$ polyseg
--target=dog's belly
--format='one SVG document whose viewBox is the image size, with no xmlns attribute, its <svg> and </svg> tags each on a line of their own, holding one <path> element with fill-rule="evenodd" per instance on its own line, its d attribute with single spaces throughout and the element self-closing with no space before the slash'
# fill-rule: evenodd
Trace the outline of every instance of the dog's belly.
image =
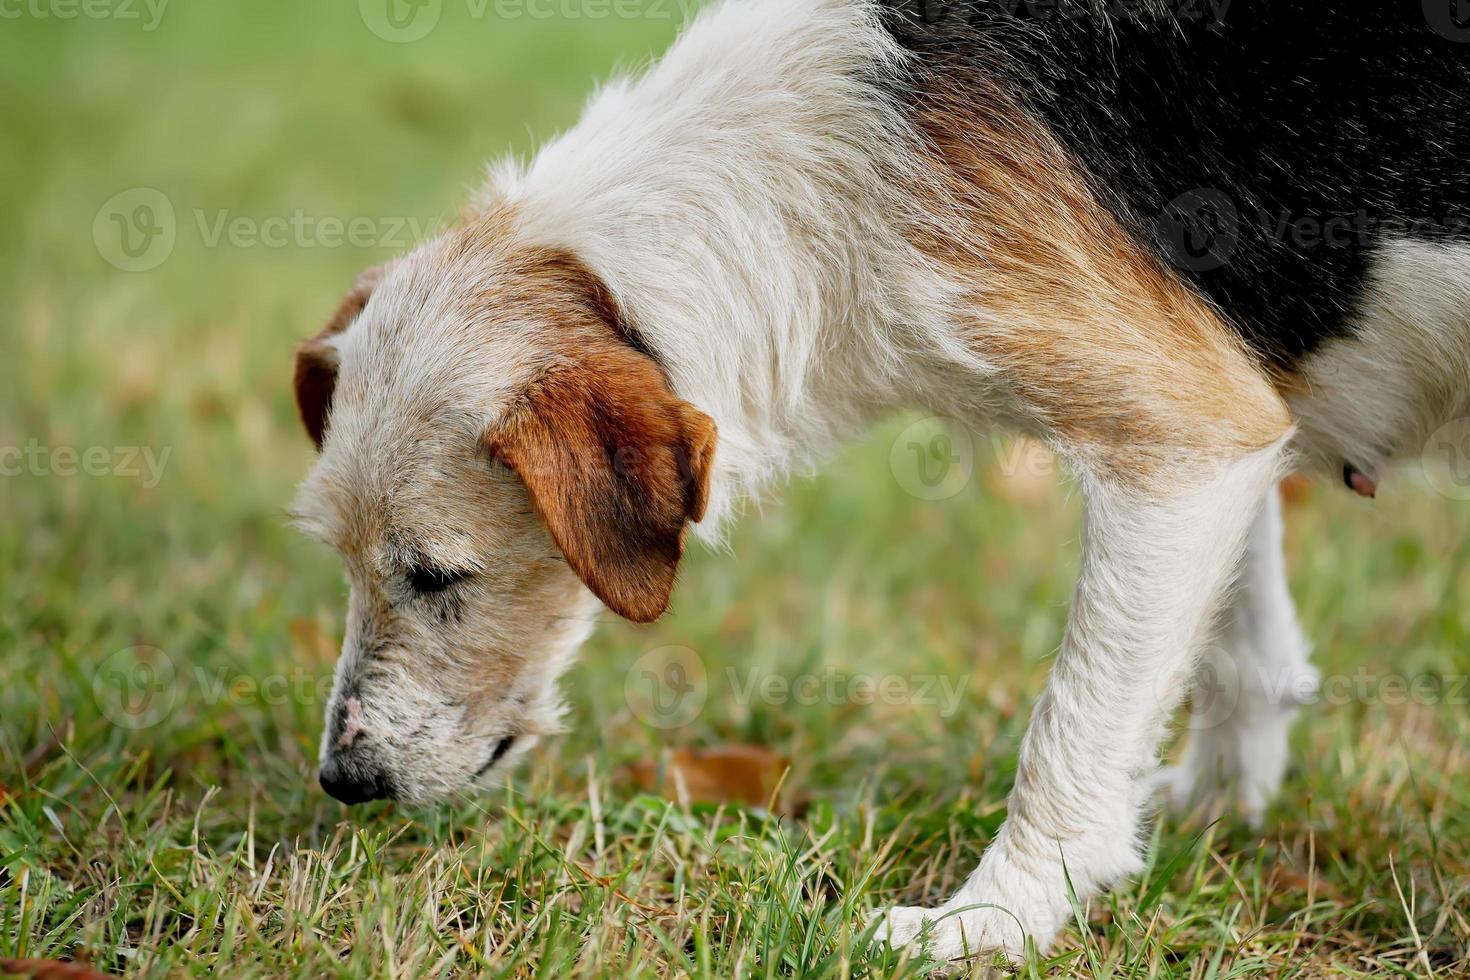
<svg viewBox="0 0 1470 980">
<path fill-rule="evenodd" d="M 1376 251 L 1349 335 L 1332 340 L 1303 361 L 1288 398 L 1300 425 L 1295 444 L 1306 466 L 1341 476 L 1349 465 L 1376 482 L 1394 462 L 1409 462 L 1431 453 L 1435 437 L 1448 425 L 1463 425 L 1463 437 L 1470 437 L 1470 242 L 1434 242 L 1406 239 L 1385 244 Z"/>
</svg>

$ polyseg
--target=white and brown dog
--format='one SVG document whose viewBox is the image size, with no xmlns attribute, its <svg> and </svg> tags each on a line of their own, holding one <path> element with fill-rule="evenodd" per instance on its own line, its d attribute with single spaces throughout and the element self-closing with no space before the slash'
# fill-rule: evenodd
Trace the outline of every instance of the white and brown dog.
<svg viewBox="0 0 1470 980">
<path fill-rule="evenodd" d="M 1294 698 L 1315 683 L 1284 576 L 1274 482 L 1291 467 L 1330 471 L 1368 495 L 1394 458 L 1416 453 L 1440 424 L 1470 413 L 1470 129 L 1462 101 L 1470 81 L 1470 30 L 1421 3 L 1292 4 L 1276 0 L 1019 3 L 1000 0 L 725 0 L 707 9 L 647 74 L 603 88 L 578 124 L 524 166 L 500 165 L 457 227 L 357 282 L 326 329 L 300 349 L 295 381 L 301 414 L 321 453 L 294 509 L 303 527 L 340 550 L 353 588 L 322 752 L 322 785 L 341 800 L 428 800 L 491 782 L 559 721 L 558 679 L 604 605 L 637 622 L 656 619 L 669 603 L 687 525 L 713 539 L 739 503 L 894 409 L 914 408 L 1038 435 L 1070 463 L 1085 494 L 1085 552 L 1065 640 L 1024 741 L 1006 823 L 967 883 L 945 906 L 888 911 L 883 934 L 903 943 L 924 933 L 938 956 L 1048 944 L 1069 915 L 1068 882 L 1084 901 L 1140 867 L 1140 830 L 1167 721 L 1202 656 L 1224 658 L 1242 686 L 1234 716 L 1195 741 L 1164 783 L 1180 801 L 1220 792 L 1257 816 L 1282 778 Z"/>
</svg>

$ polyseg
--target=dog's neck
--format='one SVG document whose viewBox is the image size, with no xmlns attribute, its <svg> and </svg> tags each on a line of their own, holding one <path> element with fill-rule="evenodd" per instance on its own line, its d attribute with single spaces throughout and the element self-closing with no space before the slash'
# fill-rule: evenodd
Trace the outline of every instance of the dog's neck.
<svg viewBox="0 0 1470 980">
<path fill-rule="evenodd" d="M 924 319 L 912 297 L 934 294 L 910 279 L 923 274 L 900 227 L 901 195 L 895 194 L 895 174 L 910 165 L 908 129 L 875 83 L 900 57 L 867 3 L 826 0 L 768 0 L 719 7 L 699 19 L 660 63 L 639 80 L 615 82 L 599 93 L 575 128 L 546 146 L 525 171 L 505 166 L 491 178 L 490 197 L 512 202 L 528 236 L 572 251 L 604 279 L 640 335 L 665 365 L 677 393 L 715 418 L 720 440 L 705 537 L 715 537 L 737 501 L 793 470 L 806 469 L 877 414 L 909 400 L 912 378 L 898 375 L 901 349 L 910 372 Z"/>
</svg>

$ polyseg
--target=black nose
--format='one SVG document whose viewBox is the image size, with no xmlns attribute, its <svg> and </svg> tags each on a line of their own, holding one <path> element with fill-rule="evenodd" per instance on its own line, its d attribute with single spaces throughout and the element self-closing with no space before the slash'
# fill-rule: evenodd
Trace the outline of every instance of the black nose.
<svg viewBox="0 0 1470 980">
<path fill-rule="evenodd" d="M 320 784 L 324 791 L 334 798 L 347 805 L 354 805 L 376 800 L 392 798 L 394 794 L 390 781 L 380 772 L 371 767 L 355 762 L 345 764 L 335 759 L 329 761 L 322 767 L 319 777 Z"/>
</svg>

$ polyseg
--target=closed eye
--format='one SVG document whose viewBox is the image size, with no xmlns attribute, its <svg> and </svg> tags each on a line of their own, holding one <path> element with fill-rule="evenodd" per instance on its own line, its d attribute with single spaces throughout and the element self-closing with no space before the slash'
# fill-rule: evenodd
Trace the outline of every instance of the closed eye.
<svg viewBox="0 0 1470 980">
<path fill-rule="evenodd" d="M 469 571 L 450 570 L 427 564 L 420 564 L 409 567 L 407 578 L 410 588 L 419 595 L 430 595 L 443 592 L 458 583 L 470 577 Z"/>
</svg>

